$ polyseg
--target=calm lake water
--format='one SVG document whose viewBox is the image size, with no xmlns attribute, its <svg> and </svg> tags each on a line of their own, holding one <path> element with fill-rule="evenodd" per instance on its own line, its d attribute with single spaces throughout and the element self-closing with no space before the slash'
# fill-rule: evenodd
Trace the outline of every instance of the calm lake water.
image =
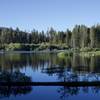
<svg viewBox="0 0 100 100">
<path fill-rule="evenodd" d="M 26 78 L 26 81 L 41 82 L 63 82 L 81 81 L 100 81 L 100 56 L 88 57 L 81 57 L 78 55 L 76 55 L 76 54 L 71 57 L 61 58 L 58 57 L 57 54 L 44 53 L 36 54 L 14 53 L 11 53 L 7 54 L 0 54 L 0 81 L 16 81 L 16 75 L 20 75 L 18 76 L 20 77 L 24 75 Z M 14 87 L 4 87 L 0 86 L 0 99 L 5 100 L 29 100 L 27 99 L 34 100 L 67 100 L 65 99 L 72 100 L 82 100 L 86 99 L 87 100 L 89 99 L 94 100 L 94 99 L 99 100 L 100 98 L 100 87 L 92 86 L 94 87 L 76 87 L 56 86 L 34 86 Z M 24 79 L 18 78 L 22 80 L 19 81 L 21 81 Z M 28 77 L 30 80 L 27 79 Z"/>
</svg>

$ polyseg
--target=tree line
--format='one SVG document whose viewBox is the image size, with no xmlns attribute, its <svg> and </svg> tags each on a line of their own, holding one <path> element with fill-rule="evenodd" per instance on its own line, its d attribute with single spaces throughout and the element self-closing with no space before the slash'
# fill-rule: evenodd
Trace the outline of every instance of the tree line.
<svg viewBox="0 0 100 100">
<path fill-rule="evenodd" d="M 87 47 L 92 48 L 100 48 L 100 25 L 95 25 L 91 27 L 88 27 L 84 25 L 75 25 L 75 27 L 71 30 L 67 29 L 66 31 L 57 31 L 51 27 L 50 29 L 45 32 L 43 31 L 40 32 L 36 30 L 35 29 L 30 32 L 22 31 L 18 28 L 15 29 L 9 28 L 0 27 L 0 44 L 6 44 L 15 43 L 32 44 L 51 43 L 49 44 L 67 44 L 65 45 L 69 47 L 67 48 L 83 48 Z"/>
</svg>

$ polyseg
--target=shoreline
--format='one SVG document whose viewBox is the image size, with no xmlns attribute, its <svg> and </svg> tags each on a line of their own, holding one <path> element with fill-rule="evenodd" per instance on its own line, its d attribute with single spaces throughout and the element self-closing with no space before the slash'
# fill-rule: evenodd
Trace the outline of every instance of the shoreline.
<svg viewBox="0 0 100 100">
<path fill-rule="evenodd" d="M 65 52 L 67 50 L 51 50 L 53 51 L 47 50 L 43 50 L 39 51 L 0 51 L 0 54 L 11 53 L 56 53 Z"/>
<path fill-rule="evenodd" d="M 0 54 L 14 54 L 12 53 L 17 54 L 18 53 L 25 54 L 23 53 L 29 54 L 33 53 L 34 54 L 49 53 L 57 53 L 59 55 L 60 53 L 60 56 L 65 56 L 65 57 L 71 54 L 79 54 L 81 56 L 87 56 L 85 57 L 92 56 L 100 56 L 100 51 L 89 51 L 83 52 L 85 51 L 81 51 L 77 52 L 79 51 L 65 50 L 57 50 L 53 49 L 55 50 L 43 50 L 37 51 L 39 50 L 29 51 L 0 51 Z"/>
</svg>

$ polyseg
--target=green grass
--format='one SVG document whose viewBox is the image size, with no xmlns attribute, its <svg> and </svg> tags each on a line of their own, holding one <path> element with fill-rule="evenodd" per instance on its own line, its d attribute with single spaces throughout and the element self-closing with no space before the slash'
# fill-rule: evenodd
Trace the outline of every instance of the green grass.
<svg viewBox="0 0 100 100">
<path fill-rule="evenodd" d="M 100 51 L 91 51 L 89 52 L 80 52 L 80 56 L 90 57 L 91 56 L 100 56 Z"/>
<path fill-rule="evenodd" d="M 61 52 L 56 55 L 60 58 L 63 58 L 68 57 L 73 55 L 74 54 L 70 51 L 64 51 L 66 52 Z"/>
<path fill-rule="evenodd" d="M 58 53 L 58 57 L 63 58 L 70 56 L 74 55 L 72 54 L 74 53 L 75 54 L 79 54 L 81 56 L 87 57 L 96 56 L 100 56 L 100 49 L 98 48 L 92 48 L 94 49 L 87 48 L 83 48 L 85 49 L 81 49 L 77 51 L 78 50 L 69 50 L 62 52 Z"/>
<path fill-rule="evenodd" d="M 64 44 L 52 44 L 48 43 L 34 44 L 30 44 L 16 43 L 11 43 L 7 44 L 0 44 L 0 50 L 7 51 L 35 51 L 33 50 L 37 51 L 50 50 L 50 51 L 55 50 L 66 50 L 69 48 Z"/>
<path fill-rule="evenodd" d="M 0 50 L 3 51 L 1 50 L 6 51 L 35 51 L 33 50 L 37 51 L 41 51 L 45 50 L 43 51 L 48 50 L 52 51 L 59 50 L 65 50 L 65 52 L 62 52 L 57 55 L 62 57 L 66 56 L 69 56 L 73 54 L 74 53 L 75 53 L 79 54 L 83 56 L 83 55 L 88 56 L 100 55 L 100 48 L 91 48 L 87 47 L 83 48 L 71 48 L 70 50 L 66 44 L 52 44 L 48 43 L 34 44 L 30 44 L 16 43 L 12 43 L 8 44 L 0 44 Z"/>
</svg>

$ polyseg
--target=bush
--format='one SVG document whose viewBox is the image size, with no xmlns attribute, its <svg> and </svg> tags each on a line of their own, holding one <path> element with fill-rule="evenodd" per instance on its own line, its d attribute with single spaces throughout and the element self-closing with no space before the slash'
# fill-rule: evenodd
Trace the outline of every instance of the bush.
<svg viewBox="0 0 100 100">
<path fill-rule="evenodd" d="M 67 57 L 70 56 L 68 57 L 73 56 L 73 53 L 69 51 L 67 52 L 62 52 L 58 53 L 58 57 L 63 58 Z"/>
<path fill-rule="evenodd" d="M 42 44 L 36 49 L 39 50 L 44 50 L 48 49 L 48 45 L 44 44 Z"/>
<path fill-rule="evenodd" d="M 13 43 L 15 44 L 11 43 L 10 44 L 6 44 L 5 47 L 6 52 L 7 51 L 11 50 L 12 51 L 17 50 L 21 50 L 21 44 L 19 43 Z"/>
<path fill-rule="evenodd" d="M 37 44 L 25 44 L 15 43 L 11 43 L 9 44 L 5 44 L 5 49 L 3 50 L 10 51 L 21 51 L 21 50 L 25 51 L 29 51 L 34 50 L 40 46 Z"/>
<path fill-rule="evenodd" d="M 86 47 L 85 48 L 81 48 L 80 51 L 83 52 L 89 52 L 93 50 L 92 48 Z"/>
<path fill-rule="evenodd" d="M 40 44 L 30 44 L 30 50 L 37 50 L 35 49 L 39 48 Z"/>
</svg>

